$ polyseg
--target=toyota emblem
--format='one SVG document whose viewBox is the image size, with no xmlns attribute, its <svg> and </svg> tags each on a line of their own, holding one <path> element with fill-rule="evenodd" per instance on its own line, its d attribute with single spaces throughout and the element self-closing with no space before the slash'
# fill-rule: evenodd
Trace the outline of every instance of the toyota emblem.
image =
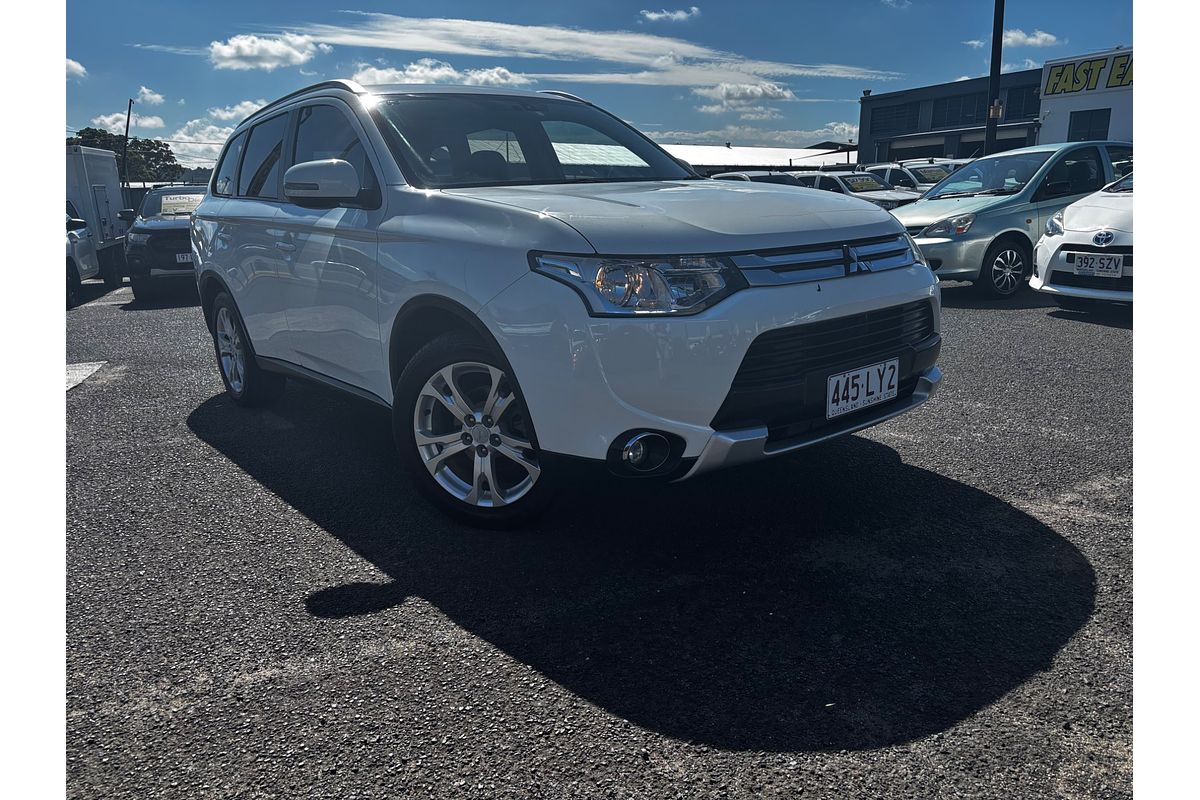
<svg viewBox="0 0 1200 800">
<path fill-rule="evenodd" d="M 1093 243 L 1098 246 L 1106 246 L 1112 243 L 1114 239 L 1114 234 L 1110 231 L 1104 230 L 1096 233 L 1093 237 Z"/>
</svg>

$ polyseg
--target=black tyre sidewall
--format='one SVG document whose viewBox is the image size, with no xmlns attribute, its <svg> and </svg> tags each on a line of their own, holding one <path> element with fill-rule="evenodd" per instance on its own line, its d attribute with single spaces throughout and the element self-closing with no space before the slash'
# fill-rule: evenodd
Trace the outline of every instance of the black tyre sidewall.
<svg viewBox="0 0 1200 800">
<path fill-rule="evenodd" d="M 1031 261 L 1032 257 L 1030 248 L 1021 243 L 1014 242 L 1010 240 L 1001 240 L 991 244 L 985 254 L 979 278 L 975 283 L 975 287 L 985 296 L 994 299 L 1001 299 L 1014 296 L 1028 286 L 1027 280 L 1031 272 Z M 992 277 L 992 265 L 997 255 L 1002 251 L 1007 249 L 1015 249 L 1020 252 L 1024 263 L 1024 269 L 1022 278 L 1013 291 L 1007 294 L 1002 293 L 995 287 Z"/>
<path fill-rule="evenodd" d="M 276 400 L 283 390 L 286 380 L 282 375 L 265 371 L 258 366 L 252 344 L 236 305 L 228 293 L 222 292 L 214 299 L 211 312 L 210 325 L 217 368 L 228 395 L 237 404 L 249 407 L 266 405 Z M 220 364 L 220 354 L 216 331 L 216 322 L 219 311 L 223 306 L 229 309 L 246 351 L 243 390 L 239 393 L 230 385 Z"/>
<path fill-rule="evenodd" d="M 424 346 L 407 364 L 396 384 L 392 409 L 393 434 L 402 466 L 424 496 L 445 513 L 468 524 L 479 527 L 509 529 L 530 523 L 542 514 L 551 501 L 556 476 L 543 459 L 539 459 L 542 470 L 537 481 L 527 494 L 512 504 L 498 508 L 485 508 L 468 505 L 449 494 L 430 474 L 418 452 L 413 433 L 413 420 L 417 399 L 426 382 L 437 370 L 455 362 L 474 361 L 488 364 L 504 371 L 524 401 L 525 395 L 510 366 L 494 349 L 466 336 L 451 334 L 439 338 Z M 525 409 L 529 419 L 531 441 L 541 454 L 536 436 L 536 423 Z"/>
<path fill-rule="evenodd" d="M 72 308 L 78 305 L 81 286 L 81 280 L 77 268 L 72 264 L 68 262 L 66 279 L 67 281 L 67 308 Z"/>
</svg>

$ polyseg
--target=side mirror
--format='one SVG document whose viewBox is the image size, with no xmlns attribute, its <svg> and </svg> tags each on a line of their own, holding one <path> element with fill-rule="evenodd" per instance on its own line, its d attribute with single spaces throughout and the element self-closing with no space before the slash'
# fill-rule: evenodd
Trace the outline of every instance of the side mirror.
<svg viewBox="0 0 1200 800">
<path fill-rule="evenodd" d="M 66 222 L 66 228 L 67 232 L 80 230 L 86 228 L 88 223 L 85 220 L 77 218 L 68 218 Z"/>
<path fill-rule="evenodd" d="M 136 218 L 137 214 L 136 210 L 132 209 L 125 209 L 118 212 L 117 218 L 125 222 L 131 222 Z"/>
<path fill-rule="evenodd" d="M 284 178 L 284 193 L 288 200 L 299 205 L 322 206 L 332 206 L 357 199 L 361 189 L 360 179 L 354 167 L 343 159 L 325 159 L 295 164 L 286 171 Z"/>
</svg>

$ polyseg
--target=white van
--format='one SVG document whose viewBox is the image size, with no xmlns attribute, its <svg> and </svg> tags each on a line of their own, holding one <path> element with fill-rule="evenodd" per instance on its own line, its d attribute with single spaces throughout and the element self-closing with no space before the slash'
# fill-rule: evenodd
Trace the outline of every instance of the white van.
<svg viewBox="0 0 1200 800">
<path fill-rule="evenodd" d="M 84 220 L 106 285 L 113 287 L 121 285 L 124 272 L 123 252 L 126 223 L 120 219 L 120 213 L 124 208 L 117 157 L 112 151 L 77 145 L 66 145 L 66 198 L 70 207 L 68 214 L 74 213 Z"/>
</svg>

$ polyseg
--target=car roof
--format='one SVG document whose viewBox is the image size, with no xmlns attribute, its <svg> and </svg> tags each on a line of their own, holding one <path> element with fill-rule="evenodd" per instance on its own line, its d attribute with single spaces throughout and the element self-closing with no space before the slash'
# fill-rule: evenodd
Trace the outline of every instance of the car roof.
<svg viewBox="0 0 1200 800">
<path fill-rule="evenodd" d="M 789 175 L 790 173 L 780 171 L 760 170 L 737 170 L 735 171 L 729 171 L 715 174 L 711 177 L 717 177 L 731 175 L 743 175 L 749 177 Z"/>
<path fill-rule="evenodd" d="M 516 96 L 565 99 L 578 101 L 578 98 L 569 97 L 562 93 L 553 93 L 514 89 L 503 87 L 427 84 L 386 83 L 362 85 L 362 89 L 371 94 L 450 94 Z"/>
<path fill-rule="evenodd" d="M 1104 146 L 1117 145 L 1131 146 L 1131 142 L 1123 142 L 1112 140 L 1089 140 L 1087 141 L 1080 141 L 1039 144 L 1011 150 L 1007 150 L 991 154 L 989 157 L 1016 154 L 1047 152 L 1057 152 L 1074 147 L 1088 145 L 1100 145 Z"/>
</svg>

